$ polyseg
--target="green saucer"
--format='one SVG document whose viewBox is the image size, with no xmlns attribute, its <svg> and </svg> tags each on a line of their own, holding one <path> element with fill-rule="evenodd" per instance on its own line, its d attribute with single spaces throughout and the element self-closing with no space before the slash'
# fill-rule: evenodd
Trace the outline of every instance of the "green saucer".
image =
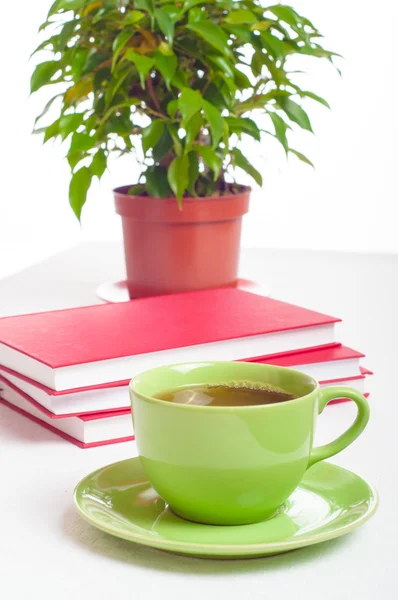
<svg viewBox="0 0 398 600">
<path fill-rule="evenodd" d="M 318 463 L 307 472 L 300 485 L 288 500 L 279 514 L 271 519 L 256 524 L 236 526 L 211 526 L 186 521 L 176 516 L 156 493 L 147 480 L 138 458 L 133 458 L 104 467 L 87 476 L 77 486 L 74 497 L 75 504 L 82 517 L 96 527 L 108 533 L 130 541 L 175 553 L 202 557 L 225 558 L 248 558 L 280 553 L 321 542 L 346 534 L 366 521 L 376 510 L 378 501 L 375 489 L 352 472 L 326 462 Z"/>
</svg>

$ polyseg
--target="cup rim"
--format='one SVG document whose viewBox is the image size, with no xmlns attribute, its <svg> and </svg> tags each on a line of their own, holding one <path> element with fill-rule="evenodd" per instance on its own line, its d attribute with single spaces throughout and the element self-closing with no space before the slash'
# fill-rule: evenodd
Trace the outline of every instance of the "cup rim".
<svg viewBox="0 0 398 600">
<path fill-rule="evenodd" d="M 246 364 L 245 362 L 235 361 L 188 361 L 164 365 L 148 369 L 138 374 L 130 380 L 129 389 L 142 398 L 156 405 L 169 405 L 175 409 L 182 410 L 211 411 L 212 413 L 219 412 L 224 412 L 250 410 L 248 411 L 269 409 L 270 410 L 280 408 L 284 406 L 289 406 L 293 403 L 303 401 L 309 396 L 320 389 L 319 382 L 312 377 L 297 370 L 286 367 L 257 363 L 248 363 L 261 365 L 284 372 L 291 372 L 301 375 L 309 380 L 314 384 L 313 389 L 307 394 L 288 400 L 283 401 L 282 403 L 239 406 L 208 406 L 189 404 L 179 404 L 165 401 L 143 393 L 137 390 L 135 386 L 136 379 L 143 375 L 162 368 L 170 368 L 189 365 L 218 365 L 229 364 L 236 362 L 239 364 Z"/>
</svg>

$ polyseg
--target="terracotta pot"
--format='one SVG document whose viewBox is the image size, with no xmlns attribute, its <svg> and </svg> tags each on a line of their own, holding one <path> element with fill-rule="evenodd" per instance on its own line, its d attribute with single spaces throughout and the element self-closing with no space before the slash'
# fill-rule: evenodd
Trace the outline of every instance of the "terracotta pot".
<svg viewBox="0 0 398 600">
<path fill-rule="evenodd" d="M 128 195 L 129 185 L 114 190 L 116 210 L 122 217 L 124 243 L 128 286 L 130 297 L 138 297 L 173 293 L 232 285 L 237 277 L 242 217 L 248 210 L 250 188 L 242 188 L 242 193 L 222 197 L 196 198 L 183 199 L 183 211 L 179 210 L 175 198 L 154 198 Z"/>
</svg>

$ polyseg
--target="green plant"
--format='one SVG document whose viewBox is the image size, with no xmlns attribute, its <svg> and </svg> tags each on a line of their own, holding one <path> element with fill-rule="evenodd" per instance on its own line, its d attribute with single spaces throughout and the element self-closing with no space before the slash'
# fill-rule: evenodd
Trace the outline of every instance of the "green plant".
<svg viewBox="0 0 398 600">
<path fill-rule="evenodd" d="M 57 137 L 70 140 L 67 158 L 72 171 L 69 195 L 72 208 L 79 219 L 93 177 L 102 177 L 110 152 L 128 153 L 134 151 L 142 166 L 142 182 L 132 188 L 132 193 L 158 197 L 175 196 L 181 206 L 183 195 L 204 196 L 235 191 L 232 177 L 236 168 L 245 170 L 260 186 L 263 179 L 239 148 L 243 135 L 260 141 L 263 133 L 274 136 L 286 151 L 311 164 L 306 157 L 289 146 L 287 135 L 293 124 L 312 132 L 310 120 L 299 102 L 305 97 L 329 106 L 324 99 L 294 84 L 295 72 L 286 68 L 292 55 L 305 55 L 332 61 L 335 54 L 319 45 L 320 34 L 310 21 L 296 12 L 292 7 L 278 4 L 262 8 L 258 0 L 78 0 L 56 0 L 40 30 L 45 30 L 49 36 L 34 52 L 50 52 L 50 59 L 37 65 L 31 77 L 31 93 L 45 86 L 57 84 L 58 93 L 47 103 L 37 122 L 59 103 L 58 119 L 35 131 L 44 132 L 44 142 Z M 266 115 L 271 129 L 264 129 L 258 125 L 260 114 Z"/>
</svg>

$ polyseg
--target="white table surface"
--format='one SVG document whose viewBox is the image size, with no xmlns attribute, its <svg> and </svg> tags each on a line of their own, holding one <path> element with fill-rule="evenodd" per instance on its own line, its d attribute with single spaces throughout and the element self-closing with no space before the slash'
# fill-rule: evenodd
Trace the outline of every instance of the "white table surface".
<svg viewBox="0 0 398 600">
<path fill-rule="evenodd" d="M 102 465 L 135 455 L 134 442 L 86 450 L 81 450 L 4 406 L 0 406 L 0 597 L 9 600 L 31 598 L 66 600 L 71 598 L 91 600 L 133 598 L 149 600 L 224 598 L 233 600 L 304 597 L 308 600 L 397 599 L 398 484 L 397 450 L 398 406 L 396 375 L 398 352 L 398 255 L 372 255 L 298 251 L 246 250 L 242 254 L 241 275 L 267 284 L 272 296 L 342 317 L 344 321 L 339 328 L 340 340 L 368 354 L 365 364 L 376 372 L 368 386 L 372 411 L 370 425 L 358 440 L 333 461 L 353 470 L 374 484 L 381 495 L 380 509 L 371 520 L 353 533 L 336 540 L 275 557 L 234 561 L 215 561 L 181 557 L 132 544 L 97 531 L 76 514 L 72 504 L 72 493 L 75 485 L 83 476 Z M 40 264 L 0 281 L 0 316 L 98 303 L 95 293 L 97 285 L 104 281 L 123 278 L 123 261 L 120 246 L 110 243 L 89 243 L 62 253 Z M 319 420 L 317 442 L 326 442 L 348 426 L 355 412 L 351 403 L 327 408 Z"/>
</svg>

